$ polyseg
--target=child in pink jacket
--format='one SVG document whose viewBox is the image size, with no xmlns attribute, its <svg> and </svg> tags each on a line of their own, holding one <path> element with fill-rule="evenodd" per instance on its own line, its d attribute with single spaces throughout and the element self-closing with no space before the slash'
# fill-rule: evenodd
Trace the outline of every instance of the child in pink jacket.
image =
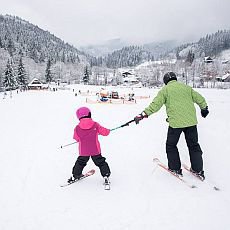
<svg viewBox="0 0 230 230">
<path fill-rule="evenodd" d="M 110 130 L 101 126 L 100 124 L 92 120 L 91 116 L 91 112 L 89 108 L 85 107 L 81 107 L 76 111 L 76 115 L 79 120 L 79 124 L 75 127 L 74 132 L 73 138 L 79 143 L 79 155 L 75 164 L 72 171 L 73 176 L 67 182 L 71 182 L 83 176 L 82 172 L 91 156 L 91 158 L 96 166 L 98 166 L 100 170 L 102 176 L 107 178 L 111 175 L 110 169 L 107 162 L 106 163 L 106 158 L 101 155 L 101 151 L 100 144 L 98 139 L 98 135 L 109 136 Z"/>
</svg>

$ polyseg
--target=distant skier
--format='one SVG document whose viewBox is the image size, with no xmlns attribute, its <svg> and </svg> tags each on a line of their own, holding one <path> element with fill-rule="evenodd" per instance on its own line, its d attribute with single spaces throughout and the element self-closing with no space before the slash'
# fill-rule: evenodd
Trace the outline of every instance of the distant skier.
<svg viewBox="0 0 230 230">
<path fill-rule="evenodd" d="M 177 82 L 177 78 L 175 72 L 169 72 L 164 75 L 163 79 L 165 86 L 159 91 L 157 95 L 150 104 L 141 114 L 137 115 L 134 119 L 137 125 L 141 119 L 143 119 L 158 111 L 164 104 L 166 107 L 166 111 L 168 118 L 166 119 L 169 124 L 166 143 L 166 150 L 168 162 L 168 169 L 174 173 L 182 176 L 181 162 L 177 146 L 181 133 L 184 132 L 185 137 L 187 145 L 189 152 L 191 164 L 191 171 L 192 171 L 202 178 L 205 179 L 203 167 L 202 151 L 198 142 L 197 122 L 196 111 L 194 104 L 195 103 L 200 107 L 201 111 L 201 115 L 205 118 L 209 112 L 207 104 L 203 96 L 202 96 L 191 87 L 186 85 L 182 83 Z"/>
<path fill-rule="evenodd" d="M 79 120 L 79 124 L 75 127 L 74 132 L 73 138 L 79 143 L 79 155 L 75 164 L 72 170 L 72 177 L 68 181 L 69 183 L 83 176 L 82 172 L 88 161 L 91 157 L 95 165 L 99 167 L 101 174 L 107 181 L 111 173 L 107 161 L 106 163 L 106 158 L 101 155 L 101 151 L 100 144 L 98 140 L 98 135 L 108 136 L 110 134 L 110 130 L 101 126 L 100 124 L 92 120 L 91 116 L 91 112 L 89 108 L 85 107 L 81 107 L 76 111 L 76 115 Z"/>
</svg>

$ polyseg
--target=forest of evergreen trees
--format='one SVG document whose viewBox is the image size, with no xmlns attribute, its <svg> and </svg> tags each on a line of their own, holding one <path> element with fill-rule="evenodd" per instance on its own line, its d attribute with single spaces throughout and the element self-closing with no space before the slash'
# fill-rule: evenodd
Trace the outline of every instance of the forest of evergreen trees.
<svg viewBox="0 0 230 230">
<path fill-rule="evenodd" d="M 230 30 L 221 30 L 217 32 L 212 34 L 209 34 L 199 40 L 198 42 L 194 43 L 184 44 L 176 48 L 174 51 L 176 54 L 177 59 L 184 58 L 180 56 L 180 52 L 187 48 L 187 47 L 191 47 L 190 50 L 195 56 L 196 58 L 208 56 L 215 58 L 217 56 L 223 51 L 230 48 Z"/>
<path fill-rule="evenodd" d="M 205 36 L 207 37 L 202 38 L 198 41 L 198 45 L 200 53 L 205 53 L 206 56 L 216 56 L 222 51 L 230 48 L 230 30 L 222 30 L 210 35 Z"/>
<path fill-rule="evenodd" d="M 91 66 L 105 66 L 108 68 L 114 68 L 129 67 L 133 67 L 146 61 L 151 61 L 155 60 L 153 54 L 142 47 L 140 46 L 126 46 L 128 47 L 123 47 L 122 49 L 115 51 L 105 57 L 101 57 L 95 58 L 96 57 L 91 58 Z"/>
<path fill-rule="evenodd" d="M 73 63 L 80 62 L 80 57 L 82 53 L 77 49 L 48 32 L 41 29 L 39 27 L 32 24 L 17 17 L 9 16 L 4 16 L 0 15 L 0 47 L 8 51 L 11 57 L 20 55 L 28 57 L 32 59 L 37 63 L 45 62 L 49 59 L 54 63 L 58 61 L 65 63 Z"/>
</svg>

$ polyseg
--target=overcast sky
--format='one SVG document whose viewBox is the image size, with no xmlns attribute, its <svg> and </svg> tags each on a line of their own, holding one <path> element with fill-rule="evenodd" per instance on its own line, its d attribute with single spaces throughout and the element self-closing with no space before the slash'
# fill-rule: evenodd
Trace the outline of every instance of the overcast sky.
<svg viewBox="0 0 230 230">
<path fill-rule="evenodd" d="M 43 29 L 48 31 L 67 42 L 76 46 L 100 43 L 110 39 L 119 38 L 132 42 L 145 42 L 178 39 L 186 41 L 195 41 L 208 33 L 213 33 L 221 29 L 230 29 L 230 0 L 134 0 L 1 0 L 0 7 L 0 14 L 8 14 L 17 16 L 34 24 Z"/>
</svg>

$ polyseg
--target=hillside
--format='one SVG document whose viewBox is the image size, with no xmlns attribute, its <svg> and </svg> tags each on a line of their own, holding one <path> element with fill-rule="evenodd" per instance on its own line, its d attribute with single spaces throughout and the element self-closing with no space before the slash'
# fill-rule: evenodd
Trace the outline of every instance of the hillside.
<svg viewBox="0 0 230 230">
<path fill-rule="evenodd" d="M 21 58 L 22 58 L 22 63 L 25 68 L 25 73 L 29 81 L 36 77 L 45 82 L 45 72 L 47 67 L 47 63 L 50 62 L 52 75 L 53 80 L 60 79 L 63 81 L 75 81 L 79 82 L 83 73 L 84 66 L 88 65 L 88 58 L 86 54 L 47 31 L 44 30 L 33 24 L 18 17 L 6 15 L 0 15 L 0 60 L 1 58 L 0 66 L 0 88 L 3 81 L 1 77 L 4 78 L 4 73 L 6 70 L 7 62 L 11 63 L 13 71 L 13 75 L 17 77 L 18 66 Z"/>
<path fill-rule="evenodd" d="M 206 36 L 199 39 L 200 40 L 194 43 L 184 44 L 177 47 L 170 52 L 171 54 L 174 53 L 174 55 L 178 58 L 176 59 L 185 58 L 187 56 L 189 51 L 193 53 L 197 58 L 207 56 L 216 57 L 220 56 L 221 52 L 222 52 L 230 48 L 230 30 L 220 30 L 215 33 L 211 34 L 207 34 Z"/>
<path fill-rule="evenodd" d="M 87 62 L 87 60 L 91 60 L 91 65 L 97 65 L 95 66 L 105 65 L 109 68 L 117 68 L 123 66 L 135 66 L 145 61 L 162 58 L 166 57 L 169 53 L 172 54 L 178 58 L 182 58 L 188 53 L 183 51 L 185 49 L 193 51 L 196 57 L 204 56 L 214 56 L 218 55 L 223 51 L 230 48 L 230 30 L 220 30 L 213 34 L 208 34 L 195 43 L 189 44 L 183 44 L 177 47 L 176 46 L 178 42 L 174 41 L 156 42 L 145 44 L 141 46 L 137 45 L 129 45 L 120 39 L 114 39 L 98 45 L 85 47 L 80 48 L 89 54 L 86 54 L 47 31 L 45 31 L 33 24 L 18 17 L 6 15 L 0 15 L 0 48 L 7 50 L 10 56 L 15 56 L 22 55 L 32 59 L 37 63 L 41 63 L 46 61 L 49 59 L 53 62 L 74 63 Z"/>
<path fill-rule="evenodd" d="M 144 62 L 154 60 L 154 57 L 152 53 L 142 46 L 137 46 L 131 45 L 133 46 L 126 46 L 121 49 L 114 51 L 106 56 L 104 57 L 92 57 L 91 60 L 91 65 L 94 66 L 105 66 L 109 68 L 114 68 L 127 67 L 133 67 Z"/>
<path fill-rule="evenodd" d="M 15 56 L 22 55 L 29 58 L 33 59 L 37 63 L 41 63 L 46 61 L 49 59 L 53 62 L 60 61 L 66 63 L 74 63 L 82 61 L 84 58 L 83 53 L 71 45 L 63 41 L 59 38 L 47 31 L 45 31 L 29 22 L 19 18 L 19 17 L 7 16 L 0 15 L 0 47 L 8 51 L 11 56 Z"/>
<path fill-rule="evenodd" d="M 202 38 L 198 41 L 193 43 L 185 43 L 178 46 L 178 42 L 174 41 L 158 42 L 149 43 L 142 46 L 134 45 L 126 46 L 118 50 L 113 51 L 105 56 L 96 58 L 94 57 L 91 58 L 91 65 L 96 66 L 105 66 L 109 68 L 131 67 L 136 66 L 142 63 L 147 61 L 158 60 L 162 60 L 170 58 L 180 60 L 186 60 L 189 54 L 194 56 L 192 57 L 198 58 L 207 56 L 216 57 L 220 56 L 221 52 L 222 52 L 230 48 L 230 30 L 222 30 L 224 31 L 219 31 L 213 34 L 209 34 Z"/>
</svg>

